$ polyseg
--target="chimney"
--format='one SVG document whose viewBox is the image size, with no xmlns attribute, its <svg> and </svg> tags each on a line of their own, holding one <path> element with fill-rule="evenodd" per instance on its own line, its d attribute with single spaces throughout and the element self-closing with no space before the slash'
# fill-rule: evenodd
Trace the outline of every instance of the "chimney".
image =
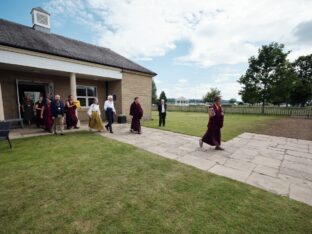
<svg viewBox="0 0 312 234">
<path fill-rule="evenodd" d="M 44 10 L 40 7 L 36 7 L 31 10 L 32 17 L 33 29 L 39 31 L 47 33 L 50 33 L 50 14 Z"/>
</svg>

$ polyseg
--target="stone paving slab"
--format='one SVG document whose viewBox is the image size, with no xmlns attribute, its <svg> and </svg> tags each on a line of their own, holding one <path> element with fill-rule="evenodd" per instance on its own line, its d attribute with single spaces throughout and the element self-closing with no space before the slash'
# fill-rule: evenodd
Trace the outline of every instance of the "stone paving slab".
<svg viewBox="0 0 312 234">
<path fill-rule="evenodd" d="M 269 136 L 261 134 L 248 133 L 244 133 L 229 141 L 222 144 L 225 149 L 224 151 L 216 151 L 211 147 L 206 145 L 201 149 L 198 144 L 199 138 L 157 129 L 148 128 L 142 127 L 143 134 L 139 135 L 130 133 L 128 124 L 122 125 L 114 125 L 114 134 L 104 133 L 100 135 L 136 146 L 148 151 L 170 159 L 176 160 L 180 162 L 218 175 L 223 176 L 258 187 L 259 188 L 303 202 L 312 206 L 312 141 L 294 139 L 282 137 Z"/>
</svg>

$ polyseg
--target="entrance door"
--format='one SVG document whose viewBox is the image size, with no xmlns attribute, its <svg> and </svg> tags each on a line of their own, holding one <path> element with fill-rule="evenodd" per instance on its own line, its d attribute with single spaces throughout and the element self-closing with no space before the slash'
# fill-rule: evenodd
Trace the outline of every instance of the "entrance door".
<svg viewBox="0 0 312 234">
<path fill-rule="evenodd" d="M 44 97 L 48 96 L 53 95 L 53 84 L 47 83 L 43 83 L 28 81 L 17 81 L 17 90 L 19 109 L 19 113 L 20 117 L 22 117 L 21 106 L 23 103 L 24 97 L 29 96 L 34 103 L 38 101 L 40 95 Z"/>
</svg>

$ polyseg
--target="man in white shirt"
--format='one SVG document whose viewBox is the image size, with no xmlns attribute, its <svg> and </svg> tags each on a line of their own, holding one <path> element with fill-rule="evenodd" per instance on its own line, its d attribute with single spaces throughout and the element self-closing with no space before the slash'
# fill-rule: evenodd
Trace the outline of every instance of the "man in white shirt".
<svg viewBox="0 0 312 234">
<path fill-rule="evenodd" d="M 113 115 L 116 114 L 116 109 L 115 111 L 113 100 L 113 96 L 111 95 L 110 94 L 104 104 L 104 108 L 106 115 L 107 120 L 108 122 L 105 126 L 106 129 L 111 133 L 113 133 L 112 128 L 113 119 Z"/>
</svg>

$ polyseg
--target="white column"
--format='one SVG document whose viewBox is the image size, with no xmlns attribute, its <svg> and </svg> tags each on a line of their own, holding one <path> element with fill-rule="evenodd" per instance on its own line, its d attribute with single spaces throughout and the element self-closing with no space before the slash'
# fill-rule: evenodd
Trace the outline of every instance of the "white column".
<svg viewBox="0 0 312 234">
<path fill-rule="evenodd" d="M 76 83 L 76 74 L 74 73 L 70 73 L 70 93 L 72 96 L 74 101 L 78 100 L 77 99 Z"/>
<path fill-rule="evenodd" d="M 71 94 L 74 101 L 78 100 L 77 99 L 77 91 L 76 78 L 76 74 L 74 73 L 70 73 L 70 94 Z M 80 123 L 78 115 L 78 111 L 76 109 L 76 115 L 78 119 L 78 124 L 76 125 L 80 126 Z"/>
<path fill-rule="evenodd" d="M 0 85 L 0 120 L 4 120 L 4 111 L 3 102 L 2 95 L 1 82 Z"/>
</svg>

